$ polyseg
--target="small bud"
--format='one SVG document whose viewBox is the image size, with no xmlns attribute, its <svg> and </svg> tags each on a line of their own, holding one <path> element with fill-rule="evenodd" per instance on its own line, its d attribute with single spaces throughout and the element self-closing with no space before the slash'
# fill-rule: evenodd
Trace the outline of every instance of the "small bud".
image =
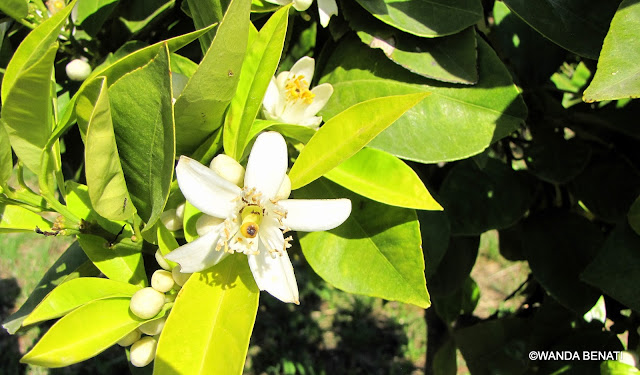
<svg viewBox="0 0 640 375">
<path fill-rule="evenodd" d="M 174 280 L 171 272 L 164 270 L 156 270 L 152 276 L 151 280 L 151 284 L 154 289 L 160 292 L 165 293 L 172 289 L 174 285 Z"/>
<path fill-rule="evenodd" d="M 126 347 L 131 345 L 135 342 L 139 340 L 141 336 L 141 332 L 137 329 L 132 331 L 117 342 L 117 344 L 123 347 Z"/>
<path fill-rule="evenodd" d="M 180 270 L 181 269 L 180 265 L 175 266 L 172 271 L 172 276 L 174 280 L 177 285 L 182 286 L 184 285 L 191 275 L 191 273 L 181 273 Z"/>
<path fill-rule="evenodd" d="M 138 328 L 140 332 L 150 336 L 154 336 L 160 334 L 164 326 L 166 321 L 166 317 L 161 318 L 153 320 L 145 323 Z"/>
<path fill-rule="evenodd" d="M 279 200 L 284 199 L 288 199 L 291 193 L 291 181 L 287 174 L 285 176 L 275 197 L 275 199 Z"/>
<path fill-rule="evenodd" d="M 147 336 L 137 341 L 131 346 L 130 353 L 130 360 L 132 365 L 136 367 L 143 367 L 151 363 L 155 357 L 156 350 L 157 346 L 157 341 L 153 337 Z"/>
<path fill-rule="evenodd" d="M 196 222 L 196 230 L 199 236 L 202 236 L 207 233 L 211 231 L 215 226 L 225 221 L 224 220 L 210 215 L 202 214 Z"/>
<path fill-rule="evenodd" d="M 240 187 L 243 185 L 245 169 L 234 159 L 224 154 L 219 154 L 212 160 L 210 164 L 210 168 L 214 171 L 220 176 L 229 181 Z"/>
<path fill-rule="evenodd" d="M 130 307 L 132 313 L 142 319 L 150 319 L 159 313 L 164 305 L 164 294 L 150 287 L 146 287 L 136 292 L 131 298 Z"/>
<path fill-rule="evenodd" d="M 176 213 L 176 209 L 168 209 L 161 214 L 160 219 L 164 226 L 170 231 L 176 231 L 182 228 L 183 226 L 182 220 L 178 216 Z"/>
<path fill-rule="evenodd" d="M 77 81 L 84 81 L 90 74 L 92 70 L 90 66 L 86 61 L 79 59 L 74 59 L 66 65 L 65 71 L 70 80 Z"/>
<path fill-rule="evenodd" d="M 639 362 L 638 359 L 639 359 L 637 354 L 635 352 L 626 350 L 628 351 L 621 351 L 618 356 L 617 360 L 622 363 L 624 363 L 634 367 L 638 367 L 637 366 Z"/>
<path fill-rule="evenodd" d="M 182 203 L 176 207 L 176 215 L 179 219 L 182 222 L 184 218 L 184 215 L 186 203 Z"/>
</svg>

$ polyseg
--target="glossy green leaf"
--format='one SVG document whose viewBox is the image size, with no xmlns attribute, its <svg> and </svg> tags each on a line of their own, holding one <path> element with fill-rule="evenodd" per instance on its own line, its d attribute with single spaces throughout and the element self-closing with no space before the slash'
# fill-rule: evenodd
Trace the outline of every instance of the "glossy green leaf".
<svg viewBox="0 0 640 375">
<path fill-rule="evenodd" d="M 108 95 L 111 106 L 114 132 L 123 172 L 132 202 L 141 217 L 150 228 L 159 217 L 167 200 L 174 169 L 175 142 L 171 92 L 171 83 L 167 48 L 163 49 L 149 64 L 121 78 L 108 89 Z M 124 201 L 120 201 L 117 207 L 122 210 Z"/>
<path fill-rule="evenodd" d="M 19 76 L 12 82 L 7 82 L 13 86 L 3 99 L 1 114 L 2 122 L 8 134 L 12 146 L 16 154 L 26 167 L 36 174 L 40 173 L 40 166 L 41 156 L 53 128 L 52 119 L 51 76 L 53 72 L 53 64 L 57 50 L 57 43 L 52 43 L 37 61 L 30 62 L 30 66 L 19 71 Z M 4 93 L 4 82 L 2 87 Z"/>
<path fill-rule="evenodd" d="M 423 37 L 434 37 L 453 34 L 475 24 L 483 18 L 482 3 L 477 0 L 357 0 L 365 9 L 384 22 L 400 30 Z"/>
<path fill-rule="evenodd" d="M 335 198 L 349 198 L 352 203 L 352 211 L 350 217 L 342 224 L 331 231 L 300 234 L 300 243 L 306 259 L 317 274 L 332 285 L 347 292 L 366 295 L 413 304 L 425 308 L 430 305 L 424 273 L 424 261 L 422 253 L 420 232 L 415 211 L 381 204 L 359 196 L 329 181 L 321 179 L 294 192 L 295 198 L 312 199 Z"/>
<path fill-rule="evenodd" d="M 524 228 L 522 240 L 524 254 L 530 265 L 533 275 L 540 283 L 557 301 L 581 315 L 587 312 L 596 302 L 600 296 L 599 292 L 579 279 L 579 275 L 594 258 L 603 241 L 602 235 L 597 226 L 583 217 L 563 211 L 550 210 L 530 217 L 524 222 Z"/>
<path fill-rule="evenodd" d="M 583 94 L 583 100 L 587 102 L 627 98 L 640 98 L 640 67 L 634 62 L 640 60 L 640 42 L 637 38 L 636 32 L 640 27 L 640 0 L 623 0 L 612 21 L 607 35 L 604 40 L 598 61 L 597 69 L 592 81 Z"/>
<path fill-rule="evenodd" d="M 610 22 L 621 0 L 602 1 L 598 0 L 544 0 L 535 2 L 527 0 L 503 0 L 509 8 L 537 31 L 555 43 L 568 50 L 582 56 L 596 60 Z"/>
<path fill-rule="evenodd" d="M 487 164 L 484 168 L 480 168 L 471 160 L 462 161 L 451 170 L 443 182 L 439 193 L 445 209 L 450 219 L 452 233 L 464 235 L 478 235 L 490 229 L 501 229 L 509 227 L 525 215 L 533 201 L 534 186 L 529 175 L 523 171 L 515 171 L 505 164 L 495 159 L 488 159 Z"/>
<path fill-rule="evenodd" d="M 269 84 L 277 69 L 283 49 L 287 28 L 289 7 L 283 7 L 270 17 L 248 48 L 242 67 L 236 92 L 231 101 L 226 116 L 223 137 L 225 153 L 238 160 L 242 157 L 249 133 L 256 117 L 262 105 L 262 100 Z"/>
<path fill-rule="evenodd" d="M 425 264 L 425 275 L 428 281 L 435 273 L 449 246 L 450 240 L 450 224 L 446 213 L 441 211 L 427 211 L 419 210 L 417 214 L 420 225 L 420 229 L 422 240 L 422 245 Z"/>
<path fill-rule="evenodd" d="M 14 85 L 26 69 L 31 69 L 36 62 L 42 60 L 44 56 L 50 53 L 51 46 L 56 42 L 62 26 L 78 0 L 73 0 L 63 9 L 45 21 L 27 35 L 16 50 L 7 66 L 3 77 L 1 89 L 1 99 L 4 108 L 8 96 Z"/>
<path fill-rule="evenodd" d="M 85 93 L 96 92 L 97 96 L 93 98 L 94 110 L 89 118 L 85 143 L 85 165 L 89 167 L 85 169 L 88 191 L 93 207 L 99 215 L 112 220 L 121 220 L 129 218 L 134 214 L 135 208 L 133 204 L 126 204 L 131 201 L 123 173 L 115 137 L 107 89 L 107 83 L 105 78 L 99 78 L 85 88 Z M 94 85 L 96 90 L 91 89 Z"/>
<path fill-rule="evenodd" d="M 628 364 L 617 361 L 613 361 L 609 360 L 610 361 L 605 361 L 600 364 L 600 375 L 636 375 L 640 374 L 640 370 L 637 368 Z"/>
<path fill-rule="evenodd" d="M 637 250 L 640 245 L 640 236 L 632 230 L 630 226 L 623 222 L 618 225 L 610 234 L 594 259 L 584 270 L 580 276 L 582 280 L 596 287 L 617 300 L 636 311 L 640 311 L 640 297 L 635 289 L 628 287 L 640 281 L 640 276 L 637 271 L 640 264 L 640 255 Z"/>
<path fill-rule="evenodd" d="M 442 210 L 442 208 L 431 195 L 416 173 L 400 159 L 383 151 L 369 148 L 364 148 L 325 174 L 326 178 L 363 196 L 379 202 L 394 206 L 425 210 Z"/>
<path fill-rule="evenodd" d="M 161 223 L 163 222 L 158 222 L 157 227 L 157 233 L 158 247 L 162 255 L 166 255 L 180 246 L 172 233 Z M 166 259 L 164 260 L 173 268 L 178 264 L 170 260 Z"/>
<path fill-rule="evenodd" d="M 0 233 L 23 232 L 34 232 L 38 228 L 44 231 L 51 229 L 51 223 L 36 213 L 20 206 L 0 203 Z"/>
<path fill-rule="evenodd" d="M 172 73 L 179 73 L 189 77 L 193 76 L 193 75 L 198 68 L 198 64 L 197 64 L 188 58 L 183 56 L 176 53 L 170 53 L 170 65 Z"/>
<path fill-rule="evenodd" d="M 242 374 L 246 355 L 258 307 L 259 292 L 249 268 L 246 256 L 238 254 L 230 256 L 206 272 L 193 274 L 183 287 L 175 302 L 174 306 L 161 334 L 154 364 L 154 374 Z"/>
<path fill-rule="evenodd" d="M 87 186 L 68 180 L 66 183 L 66 188 L 68 192 L 67 199 L 67 206 L 71 212 L 81 219 L 85 220 L 85 226 L 90 226 L 84 230 L 90 233 L 95 222 L 97 225 L 114 235 L 119 232 L 125 223 L 108 220 L 99 215 L 92 207 Z M 125 228 L 123 235 L 131 235 L 131 231 L 129 229 Z"/>
<path fill-rule="evenodd" d="M 391 96 L 372 99 L 356 104 L 333 117 L 324 124 L 309 141 L 299 155 L 289 173 L 293 190 L 297 189 L 315 180 L 354 155 L 381 132 L 392 124 L 407 111 L 427 97 L 430 93 L 419 93 L 406 95 Z"/>
<path fill-rule="evenodd" d="M 185 205 L 185 209 L 183 221 L 183 227 L 185 238 L 187 242 L 191 242 L 199 237 L 197 233 L 196 224 L 198 219 L 204 214 L 196 208 L 187 201 Z"/>
<path fill-rule="evenodd" d="M 192 153 L 212 132 L 222 125 L 226 109 L 234 96 L 238 85 L 241 70 L 247 47 L 249 24 L 250 2 L 241 0 L 232 0 L 227 11 L 218 28 L 215 37 L 197 70 L 191 78 L 175 103 L 176 135 L 176 147 L 179 155 Z"/>
<path fill-rule="evenodd" d="M 9 136 L 6 130 L 6 126 L 0 118 L 0 186 L 4 186 L 8 180 L 11 176 L 13 169 L 12 151 Z"/>
<path fill-rule="evenodd" d="M 479 236 L 456 236 L 449 239 L 449 245 L 444 255 L 441 259 L 436 270 L 428 280 L 430 293 L 436 298 L 450 296 L 460 290 L 468 279 L 477 259 L 479 244 L 480 240 Z"/>
<path fill-rule="evenodd" d="M 540 179 L 553 183 L 565 183 L 570 181 L 583 171 L 589 162 L 591 155 L 591 149 L 588 144 L 579 139 L 575 138 L 566 141 L 561 134 L 554 133 L 549 135 L 534 135 L 534 140 L 531 144 L 524 148 L 524 158 L 527 164 L 528 170 Z"/>
<path fill-rule="evenodd" d="M 23 326 L 51 319 L 60 317 L 77 308 L 98 299 L 103 299 L 111 297 L 132 297 L 141 287 L 127 283 L 101 278 L 83 277 L 73 279 L 63 283 L 50 292 L 23 322 Z"/>
<path fill-rule="evenodd" d="M 244 152 L 245 156 L 249 153 L 252 143 L 259 134 L 263 131 L 270 130 L 278 132 L 284 136 L 295 140 L 302 143 L 307 143 L 316 132 L 316 130 L 306 126 L 291 124 L 286 124 L 271 120 L 255 119 L 249 131 L 244 148 Z"/>
<path fill-rule="evenodd" d="M 221 22 L 231 0 L 208 0 L 204 1 L 198 0 L 186 0 L 185 2 L 188 6 L 190 16 L 193 20 L 195 27 L 200 28 Z M 202 35 L 199 41 L 201 45 L 204 54 L 210 47 L 215 36 L 215 32 L 211 31 Z"/>
<path fill-rule="evenodd" d="M 99 236 L 88 234 L 79 234 L 77 237 L 78 242 L 88 257 L 102 273 L 110 279 L 135 285 L 142 286 L 147 286 L 147 277 L 145 272 L 141 249 L 142 251 L 142 242 L 133 242 L 128 238 L 124 238 L 110 246 L 109 241 Z"/>
<path fill-rule="evenodd" d="M 139 1 L 131 2 L 129 7 L 121 8 L 123 11 L 119 13 L 120 15 L 120 20 L 129 31 L 130 33 L 134 34 L 143 32 L 143 30 L 150 30 L 153 24 L 162 19 L 162 17 L 167 15 L 171 9 L 175 6 L 176 0 L 155 0 L 151 1 Z"/>
<path fill-rule="evenodd" d="M 478 83 L 472 87 L 441 83 L 415 75 L 388 60 L 381 51 L 369 48 L 353 38 L 346 38 L 337 47 L 327 63 L 321 82 L 330 82 L 334 88 L 334 93 L 321 114 L 325 119 L 330 119 L 349 106 L 375 97 L 421 92 L 431 92 L 431 96 L 410 110 L 371 142 L 368 146 L 383 150 L 401 158 L 427 163 L 462 159 L 480 152 L 492 143 L 504 137 L 520 127 L 527 116 L 526 107 L 508 71 L 490 47 L 481 38 L 477 38 L 478 50 Z"/>
<path fill-rule="evenodd" d="M 0 11 L 9 16 L 17 20 L 25 18 L 28 14 L 28 0 L 4 0 L 0 5 Z"/>
<path fill-rule="evenodd" d="M 91 302 L 73 311 L 54 324 L 33 348 L 21 359 L 22 363 L 55 368 L 66 366 L 91 358 L 109 347 L 145 322 L 129 311 L 130 298 L 110 298 Z"/>
<path fill-rule="evenodd" d="M 96 36 L 99 31 L 101 30 L 103 25 L 120 0 L 82 0 L 77 4 L 76 9 L 73 13 L 72 16 L 75 25 L 80 25 L 82 29 L 92 36 Z"/>
<path fill-rule="evenodd" d="M 67 281 L 78 277 L 89 276 L 96 276 L 99 272 L 90 262 L 77 242 L 73 242 L 46 272 L 19 310 L 10 316 L 3 322 L 3 326 L 10 334 L 14 334 L 21 327 L 24 320 L 42 300 L 45 296 L 57 286 Z"/>
</svg>

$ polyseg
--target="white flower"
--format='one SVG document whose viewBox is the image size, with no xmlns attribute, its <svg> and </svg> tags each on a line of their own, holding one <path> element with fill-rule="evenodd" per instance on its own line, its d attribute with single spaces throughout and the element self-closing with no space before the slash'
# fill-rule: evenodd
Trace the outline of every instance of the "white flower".
<svg viewBox="0 0 640 375">
<path fill-rule="evenodd" d="M 328 82 L 309 90 L 309 86 L 314 73 L 314 59 L 309 57 L 303 57 L 294 64 L 290 71 L 281 72 L 276 78 L 272 77 L 263 100 L 263 113 L 268 120 L 273 120 L 291 124 L 303 125 L 315 128 L 320 125 L 323 117 L 315 116 L 326 104 L 333 92 L 333 88 Z"/>
<path fill-rule="evenodd" d="M 335 0 L 317 0 L 321 25 L 325 28 L 328 24 L 331 16 L 338 14 L 338 10 L 337 5 Z M 266 0 L 266 1 L 274 4 L 283 5 L 287 5 L 293 2 L 293 7 L 298 11 L 303 11 L 309 8 L 313 0 Z"/>
<path fill-rule="evenodd" d="M 258 136 L 249 157 L 242 189 L 223 178 L 209 168 L 183 155 L 175 169 L 179 186 L 186 199 L 203 213 L 223 220 L 202 236 L 168 254 L 166 258 L 180 264 L 183 272 L 198 272 L 213 266 L 227 255 L 236 252 L 246 254 L 255 280 L 260 290 L 265 290 L 282 301 L 298 303 L 298 290 L 292 265 L 287 252 L 292 237 L 283 237 L 288 230 L 309 231 L 329 230 L 343 223 L 351 213 L 351 202 L 347 199 L 319 200 L 298 200 L 288 199 L 278 200 L 277 195 L 286 175 L 288 157 L 286 144 L 280 133 L 268 132 Z"/>
</svg>

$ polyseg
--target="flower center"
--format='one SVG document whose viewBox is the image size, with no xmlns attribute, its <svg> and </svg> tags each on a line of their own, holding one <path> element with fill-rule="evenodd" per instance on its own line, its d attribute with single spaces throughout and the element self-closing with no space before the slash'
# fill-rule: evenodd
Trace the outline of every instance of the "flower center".
<svg viewBox="0 0 640 375">
<path fill-rule="evenodd" d="M 291 101 L 302 100 L 307 104 L 311 104 L 315 95 L 309 89 L 309 84 L 303 75 L 298 75 L 297 77 L 289 78 L 286 83 L 285 88 L 286 92 L 287 100 Z"/>
<path fill-rule="evenodd" d="M 242 223 L 240 229 L 240 233 L 246 238 L 255 238 L 258 233 L 259 229 L 259 224 L 261 223 L 263 216 L 263 210 L 260 206 L 251 204 L 246 206 L 242 209 L 241 214 Z"/>
</svg>

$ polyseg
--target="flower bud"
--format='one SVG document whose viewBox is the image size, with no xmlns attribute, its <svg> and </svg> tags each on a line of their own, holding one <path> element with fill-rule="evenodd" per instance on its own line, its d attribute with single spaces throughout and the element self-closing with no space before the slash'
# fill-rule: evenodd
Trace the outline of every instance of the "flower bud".
<svg viewBox="0 0 640 375">
<path fill-rule="evenodd" d="M 617 360 L 622 363 L 624 363 L 634 367 L 637 367 L 638 363 L 639 363 L 638 356 L 635 352 L 626 350 L 628 351 L 621 351 L 618 356 Z"/>
<path fill-rule="evenodd" d="M 184 215 L 186 203 L 182 203 L 176 207 L 176 215 L 179 219 L 182 222 L 184 218 Z"/>
<path fill-rule="evenodd" d="M 137 341 L 131 346 L 130 353 L 130 360 L 132 365 L 136 367 L 143 367 L 151 363 L 155 357 L 156 350 L 157 346 L 157 341 L 153 337 L 147 336 Z"/>
<path fill-rule="evenodd" d="M 164 305 L 164 294 L 150 287 L 146 287 L 136 292 L 131 298 L 130 307 L 132 313 L 142 319 L 150 319 L 159 313 Z"/>
<path fill-rule="evenodd" d="M 158 249 L 155 254 L 155 258 L 159 266 L 165 270 L 171 271 L 171 267 L 165 259 L 160 250 L 161 249 Z"/>
<path fill-rule="evenodd" d="M 70 80 L 77 81 L 84 81 L 90 74 L 92 70 L 90 66 L 86 61 L 79 59 L 74 59 L 66 65 L 65 71 Z"/>
<path fill-rule="evenodd" d="M 176 213 L 178 211 L 175 209 L 168 209 L 161 214 L 160 219 L 164 226 L 170 231 L 176 231 L 182 228 L 183 224 L 182 219 L 180 219 Z"/>
<path fill-rule="evenodd" d="M 118 341 L 117 344 L 123 347 L 129 346 L 140 339 L 141 335 L 141 332 L 137 329 L 135 329 Z"/>
<path fill-rule="evenodd" d="M 276 200 L 287 199 L 288 199 L 291 193 L 291 181 L 287 174 L 285 175 L 283 180 L 277 193 L 275 197 Z"/>
<path fill-rule="evenodd" d="M 220 176 L 229 181 L 240 187 L 243 185 L 245 169 L 234 159 L 224 154 L 219 154 L 212 160 L 210 164 L 210 168 L 214 171 Z"/>
<path fill-rule="evenodd" d="M 145 323 L 138 328 L 140 332 L 150 336 L 154 336 L 160 334 L 164 326 L 166 321 L 166 317 L 161 318 L 153 320 Z"/>
<path fill-rule="evenodd" d="M 181 273 L 180 270 L 181 269 L 180 265 L 175 266 L 172 271 L 172 276 L 174 280 L 177 285 L 182 286 L 184 285 L 191 275 L 191 273 Z"/>
<path fill-rule="evenodd" d="M 217 225 L 223 222 L 224 220 L 210 215 L 202 214 L 196 222 L 196 229 L 198 236 L 202 236 L 209 232 Z"/>
<path fill-rule="evenodd" d="M 174 280 L 171 272 L 164 270 L 156 270 L 152 276 L 151 280 L 151 284 L 154 289 L 160 292 L 165 293 L 172 289 L 174 285 Z"/>
</svg>

